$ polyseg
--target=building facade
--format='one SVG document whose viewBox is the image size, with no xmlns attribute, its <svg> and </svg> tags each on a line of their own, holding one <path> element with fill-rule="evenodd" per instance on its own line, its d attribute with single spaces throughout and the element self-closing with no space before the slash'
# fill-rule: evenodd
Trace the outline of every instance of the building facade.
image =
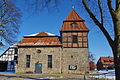
<svg viewBox="0 0 120 80">
<path fill-rule="evenodd" d="M 107 57 L 100 57 L 98 61 L 97 62 L 97 70 L 103 70 L 108 69 L 106 70 L 110 69 L 114 69 L 114 58 L 109 56 Z"/>
<path fill-rule="evenodd" d="M 17 62 L 18 55 L 17 54 L 17 46 L 13 45 L 14 46 L 10 46 L 0 57 L 0 71 L 15 71 L 15 66 Z"/>
<path fill-rule="evenodd" d="M 85 22 L 75 11 L 74 9 L 73 9 L 66 18 L 67 19 L 64 19 L 62 27 L 60 30 L 60 36 L 54 35 L 46 32 L 42 32 L 35 34 L 27 36 L 24 36 L 23 40 L 21 41 L 17 44 L 18 48 L 18 63 L 16 66 L 16 72 L 19 73 L 51 73 L 57 73 L 62 74 L 60 73 L 75 74 L 84 74 L 84 73 L 89 71 L 88 51 L 88 34 L 89 30 L 86 26 L 84 22 Z"/>
</svg>

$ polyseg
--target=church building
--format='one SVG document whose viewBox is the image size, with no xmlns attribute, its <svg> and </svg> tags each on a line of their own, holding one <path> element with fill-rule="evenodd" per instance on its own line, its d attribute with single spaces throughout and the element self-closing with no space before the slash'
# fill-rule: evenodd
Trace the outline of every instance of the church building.
<svg viewBox="0 0 120 80">
<path fill-rule="evenodd" d="M 18 48 L 18 62 L 16 65 L 16 73 L 37 73 L 60 74 L 84 74 L 89 71 L 88 51 L 88 34 L 89 30 L 86 26 L 85 24 L 85 20 L 84 20 L 78 15 L 74 9 L 72 9 L 68 16 L 64 19 L 63 24 L 60 30 L 60 36 L 56 35 L 46 32 L 41 32 L 39 33 L 26 36 L 25 35 L 22 41 L 21 41 L 17 44 Z"/>
</svg>

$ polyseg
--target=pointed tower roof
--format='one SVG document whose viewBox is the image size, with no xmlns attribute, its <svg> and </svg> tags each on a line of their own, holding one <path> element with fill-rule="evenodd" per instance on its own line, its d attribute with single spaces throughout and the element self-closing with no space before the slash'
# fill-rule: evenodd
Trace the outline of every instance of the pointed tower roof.
<svg viewBox="0 0 120 80">
<path fill-rule="evenodd" d="M 84 21 L 76 12 L 74 9 L 72 9 L 68 16 L 67 15 L 66 19 L 63 20 L 65 21 Z"/>
<path fill-rule="evenodd" d="M 66 19 L 64 19 L 62 27 L 60 30 L 61 31 L 89 31 L 89 30 L 84 23 L 85 21 L 78 15 L 74 9 L 72 9 L 68 16 L 67 15 Z"/>
</svg>

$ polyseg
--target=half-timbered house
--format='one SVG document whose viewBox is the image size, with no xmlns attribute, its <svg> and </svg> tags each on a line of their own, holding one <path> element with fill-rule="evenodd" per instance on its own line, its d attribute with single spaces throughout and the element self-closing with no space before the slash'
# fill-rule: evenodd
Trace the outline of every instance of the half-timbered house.
<svg viewBox="0 0 120 80">
<path fill-rule="evenodd" d="M 17 54 L 17 46 L 13 45 L 14 46 L 10 46 L 0 57 L 0 71 L 15 71 L 15 66 L 17 62 L 18 55 Z"/>
</svg>

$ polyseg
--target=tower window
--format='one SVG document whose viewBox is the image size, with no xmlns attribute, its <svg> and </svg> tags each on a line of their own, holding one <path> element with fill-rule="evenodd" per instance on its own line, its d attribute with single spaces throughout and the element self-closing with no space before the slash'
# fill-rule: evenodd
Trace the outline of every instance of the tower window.
<svg viewBox="0 0 120 80">
<path fill-rule="evenodd" d="M 77 28 L 77 23 L 73 22 L 71 25 L 72 28 Z"/>
<path fill-rule="evenodd" d="M 78 36 L 74 35 L 72 37 L 72 42 L 74 43 L 78 43 Z"/>
</svg>

